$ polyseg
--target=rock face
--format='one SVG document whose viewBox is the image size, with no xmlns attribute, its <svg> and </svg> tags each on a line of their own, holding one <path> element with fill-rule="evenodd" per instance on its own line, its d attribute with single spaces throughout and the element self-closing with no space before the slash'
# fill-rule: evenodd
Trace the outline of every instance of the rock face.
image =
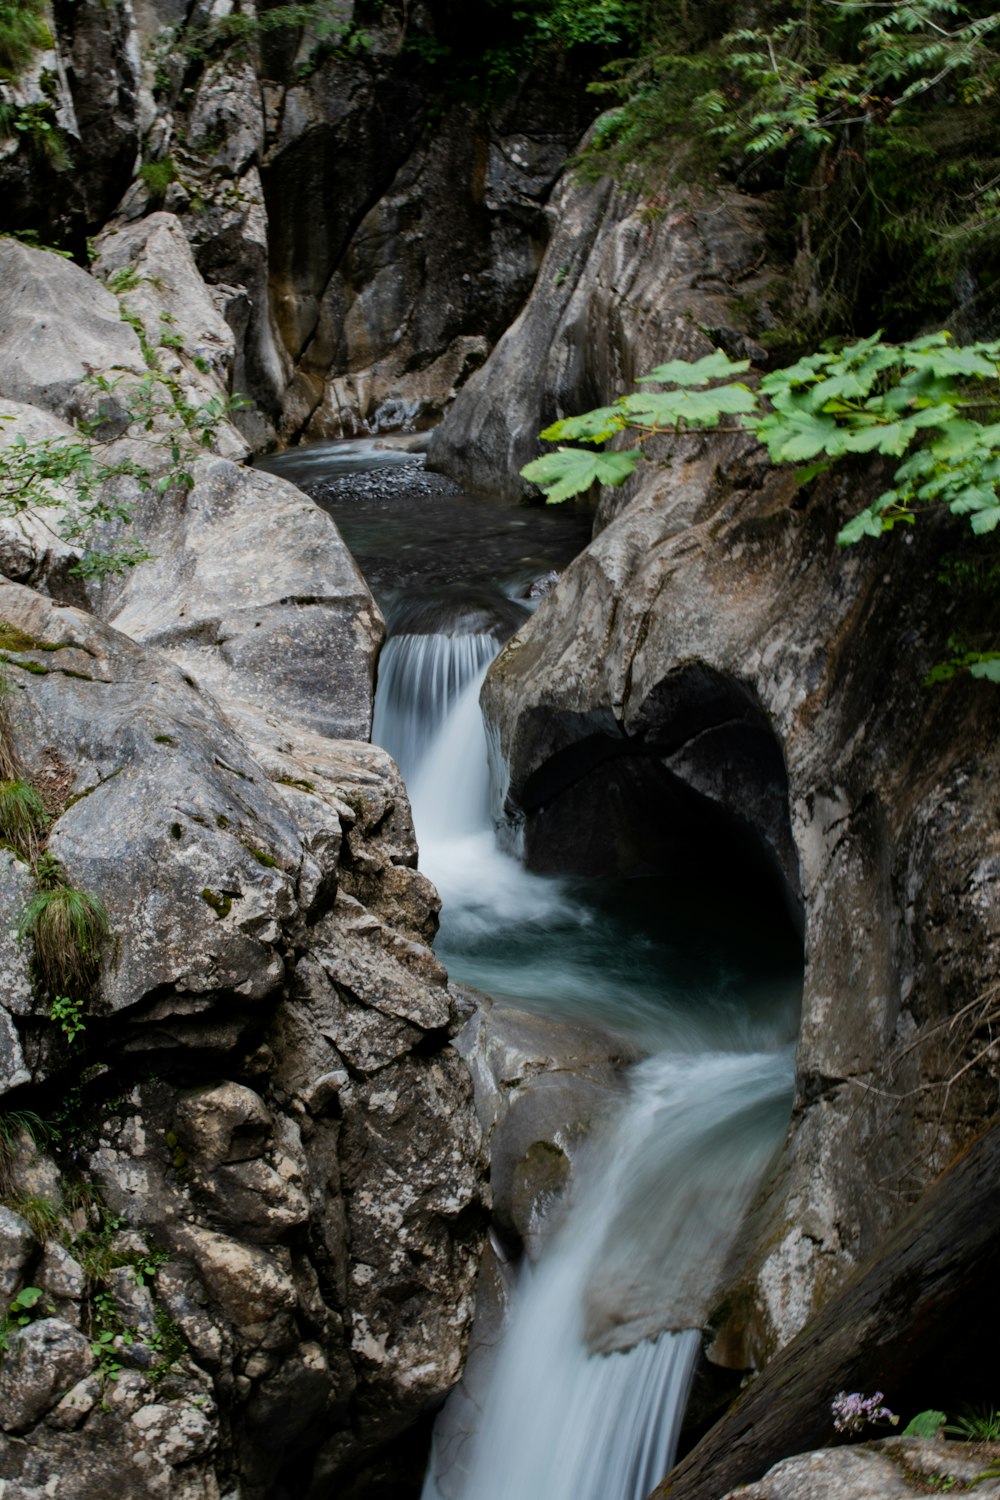
<svg viewBox="0 0 1000 1500">
<path fill-rule="evenodd" d="M 484 358 L 530 291 L 547 233 L 543 203 L 593 111 L 584 83 L 558 54 L 540 57 L 485 112 L 478 107 L 483 87 L 459 76 L 464 29 L 443 0 L 403 10 L 337 4 L 323 15 L 328 34 L 198 7 L 188 15 L 165 0 L 117 0 L 111 10 L 89 0 L 69 11 L 57 6 L 52 51 L 39 54 L 18 84 L 1 84 L 20 122 L 0 150 L 0 177 L 12 224 L 84 254 L 85 238 L 105 225 L 116 202 L 114 259 L 120 268 L 133 235 L 162 208 L 175 213 L 219 308 L 236 336 L 235 383 L 260 404 L 239 423 L 254 444 L 278 437 L 324 437 L 431 425 Z M 456 63 L 446 69 L 433 60 L 457 46 Z"/>
<path fill-rule="evenodd" d="M 977 1445 L 972 1452 L 967 1444 L 929 1440 L 896 1438 L 874 1443 L 801 1455 L 776 1465 L 760 1482 L 732 1491 L 721 1500 L 889 1500 L 893 1497 L 925 1495 L 937 1489 L 974 1485 L 976 1494 L 992 1500 L 1000 1493 L 1000 1482 L 985 1476 L 995 1468 L 1000 1451 L 995 1445 Z"/>
<path fill-rule="evenodd" d="M 928 625 L 944 611 L 927 603 L 942 555 L 965 541 L 957 522 L 927 518 L 908 536 L 841 552 L 834 536 L 882 477 L 846 471 L 799 490 L 792 474 L 770 471 L 745 439 L 690 439 L 655 451 L 630 488 L 602 496 L 597 535 L 490 669 L 482 700 L 508 774 L 501 811 L 532 864 L 547 868 L 695 868 L 730 899 L 749 906 L 763 887 L 805 928 L 805 981 L 796 1106 L 789 1141 L 772 1173 L 716 1318 L 710 1356 L 737 1368 L 758 1367 L 789 1340 L 969 1139 L 995 1094 L 989 1020 L 1000 933 L 998 801 L 987 767 L 1000 712 L 995 692 L 966 678 L 928 691 L 921 681 L 948 646 Z M 755 351 L 733 295 L 753 296 L 759 328 L 770 293 L 758 272 L 767 212 L 738 196 L 668 212 L 652 225 L 604 189 L 565 186 L 556 200 L 560 222 L 530 302 L 483 369 L 466 386 L 430 446 L 434 462 L 470 483 L 523 462 L 544 419 L 609 400 L 635 375 L 668 357 L 701 355 L 719 342 L 731 352 Z M 965 604 L 954 600 L 948 624 L 960 630 Z M 559 281 L 571 238 L 580 256 Z"/>
<path fill-rule="evenodd" d="M 78 1500 L 135 1494 L 197 1500 L 323 1495 L 346 1484 L 411 1482 L 421 1463 L 400 1439 L 456 1381 L 464 1356 L 485 1219 L 485 1158 L 467 1068 L 447 1042 L 469 1013 L 429 948 L 440 902 L 420 872 L 407 798 L 393 763 L 366 738 L 382 619 L 330 520 L 294 487 L 211 452 L 190 458 L 189 482 L 135 490 L 135 529 L 155 558 L 124 581 L 95 584 L 70 573 L 81 544 L 7 520 L 2 543 L 10 575 L 0 582 L 3 771 L 34 786 L 46 810 L 33 832 L 0 856 L 0 1087 L 0 1248 L 4 1309 L 15 1303 L 0 1372 L 0 1486 L 8 1500 L 33 1500 L 71 1475 Z M 147 431 L 129 404 L 149 378 L 186 407 L 224 391 L 233 350 L 172 216 L 162 213 L 105 241 L 100 267 L 142 326 L 141 343 L 112 292 L 63 259 L 3 242 L 21 277 L 10 318 L 31 321 L 61 287 L 72 317 L 58 363 L 47 341 L 10 340 L 0 370 L 0 408 L 26 440 L 79 438 L 64 420 L 98 397 L 111 451 L 155 475 L 164 471 L 165 408 Z M 30 899 L 55 885 L 99 897 L 111 928 L 96 970 L 65 986 L 77 1034 L 43 989 L 21 921 Z M 212 429 L 221 448 L 243 450 L 233 431 Z M 110 393 L 83 375 L 118 378 Z"/>
<path fill-rule="evenodd" d="M 476 492 L 514 498 L 532 498 L 538 492 L 518 475 L 520 468 L 538 453 L 538 431 L 552 421 L 599 404 L 629 388 L 637 377 L 670 357 L 693 357 L 703 351 L 705 333 L 736 357 L 753 357 L 763 352 L 731 309 L 733 294 L 766 300 L 775 278 L 766 240 L 771 216 L 766 201 L 734 194 L 723 204 L 676 204 L 673 211 L 653 213 L 603 180 L 584 186 L 568 173 L 560 179 L 545 208 L 552 235 L 531 296 L 500 341 L 485 368 L 474 375 L 429 442 L 428 460 Z"/>
</svg>

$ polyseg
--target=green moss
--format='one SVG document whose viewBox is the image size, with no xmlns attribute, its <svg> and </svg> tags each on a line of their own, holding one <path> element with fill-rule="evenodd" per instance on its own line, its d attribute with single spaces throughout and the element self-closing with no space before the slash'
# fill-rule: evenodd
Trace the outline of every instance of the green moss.
<svg viewBox="0 0 1000 1500">
<path fill-rule="evenodd" d="M 309 793 L 314 792 L 315 788 L 314 783 L 308 780 L 290 777 L 275 777 L 276 784 L 290 786 Z"/>
<path fill-rule="evenodd" d="M 232 907 L 232 899 L 224 893 L 213 891 L 209 888 L 204 888 L 201 893 L 203 899 L 212 909 L 220 920 L 228 915 Z"/>
<path fill-rule="evenodd" d="M 216 820 L 217 826 L 221 829 L 227 829 L 231 826 L 230 821 L 224 814 L 218 814 Z"/>
<path fill-rule="evenodd" d="M 221 769 L 227 771 L 243 780 L 253 784 L 254 778 L 237 768 L 230 765 L 218 756 L 215 756 L 215 764 Z"/>
<path fill-rule="evenodd" d="M 25 659 L 16 659 L 0 651 L 0 661 L 35 675 L 48 675 L 49 669 L 41 664 Z"/>
<path fill-rule="evenodd" d="M 278 868 L 278 860 L 272 855 L 260 848 L 248 844 L 245 846 L 259 864 L 268 868 Z"/>
<path fill-rule="evenodd" d="M 45 641 L 31 635 L 9 621 L 0 619 L 0 649 L 14 652 L 35 651 L 54 652 L 68 648 L 68 643 L 57 643 Z"/>
<path fill-rule="evenodd" d="M 167 734 L 160 734 L 153 737 L 155 743 L 174 746 L 178 743 L 175 738 Z"/>
<path fill-rule="evenodd" d="M 125 768 L 121 766 L 97 783 L 86 787 L 68 797 L 64 804 L 64 810 L 68 810 L 78 802 L 87 798 L 109 781 L 122 774 Z"/>
</svg>

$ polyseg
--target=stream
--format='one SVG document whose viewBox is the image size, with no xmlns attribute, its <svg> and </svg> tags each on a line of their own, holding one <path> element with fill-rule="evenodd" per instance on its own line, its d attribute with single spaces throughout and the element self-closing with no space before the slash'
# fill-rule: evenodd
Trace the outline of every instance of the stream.
<svg viewBox="0 0 1000 1500">
<path fill-rule="evenodd" d="M 489 663 L 563 567 L 589 541 L 591 518 L 583 508 L 529 509 L 470 498 L 406 453 L 358 442 L 320 444 L 266 460 L 266 466 L 303 486 L 332 514 L 386 615 L 390 636 L 380 662 L 373 740 L 394 754 L 409 789 L 423 868 L 444 901 L 437 951 L 455 982 L 477 987 L 507 1004 L 621 1035 L 644 1058 L 632 1066 L 618 1108 L 596 1133 L 569 1202 L 536 1265 L 524 1259 L 513 1280 L 505 1329 L 476 1428 L 458 1448 L 436 1442 L 422 1500 L 643 1500 L 672 1464 L 699 1345 L 699 1317 L 765 1166 L 784 1135 L 791 1105 L 802 962 L 776 921 L 774 931 L 688 886 L 682 871 L 628 880 L 533 875 L 497 843 L 490 813 L 490 767 L 478 697 Z"/>
</svg>

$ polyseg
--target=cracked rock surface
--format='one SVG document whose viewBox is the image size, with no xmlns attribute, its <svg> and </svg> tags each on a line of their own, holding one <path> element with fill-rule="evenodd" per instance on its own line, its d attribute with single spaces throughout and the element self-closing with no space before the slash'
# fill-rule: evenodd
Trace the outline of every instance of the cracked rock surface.
<svg viewBox="0 0 1000 1500">
<path fill-rule="evenodd" d="M 93 585 L 70 572 L 79 547 L 10 520 L 0 528 L 3 750 L 46 808 L 34 845 L 0 851 L 0 1283 L 11 1320 L 0 1370 L 0 1486 L 5 1500 L 35 1500 L 72 1477 L 74 1500 L 115 1500 L 123 1494 L 190 1500 L 309 1498 L 417 1463 L 427 1413 L 457 1379 L 464 1356 L 485 1219 L 485 1157 L 467 1067 L 448 1042 L 469 1014 L 431 950 L 440 901 L 421 873 L 406 792 L 391 758 L 366 742 L 382 618 L 332 522 L 293 486 L 215 453 L 195 459 L 189 490 L 139 496 L 135 529 L 155 558 L 124 581 Z M 74 328 L 57 381 L 45 379 L 48 343 L 13 343 L 0 367 L 0 409 L 28 440 L 66 434 L 62 413 L 88 409 L 87 369 L 108 372 L 140 347 L 113 294 L 59 257 L 14 248 L 27 267 L 18 314 L 30 320 L 64 284 Z M 111 926 L 94 983 L 72 996 L 84 1028 L 71 1038 L 53 1017 L 19 924 L 39 881 L 41 844 L 62 881 L 101 900 Z M 198 275 L 167 214 L 106 244 L 107 270 L 135 264 L 153 278 L 150 305 Z M 202 334 L 231 358 L 207 297 L 187 297 L 178 361 Z M 121 431 L 111 440 L 155 473 L 163 458 L 153 439 Z"/>
</svg>

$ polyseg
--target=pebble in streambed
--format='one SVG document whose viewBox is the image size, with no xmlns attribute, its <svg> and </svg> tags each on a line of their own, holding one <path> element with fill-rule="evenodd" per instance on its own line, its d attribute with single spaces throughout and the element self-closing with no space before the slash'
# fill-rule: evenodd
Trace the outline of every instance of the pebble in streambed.
<svg viewBox="0 0 1000 1500">
<path fill-rule="evenodd" d="M 391 501 L 404 495 L 408 498 L 420 497 L 457 496 L 463 493 L 461 486 L 443 475 L 428 472 L 419 458 L 412 461 L 349 474 L 333 479 L 300 482 L 303 489 L 320 504 L 356 500 L 383 500 Z"/>
</svg>

